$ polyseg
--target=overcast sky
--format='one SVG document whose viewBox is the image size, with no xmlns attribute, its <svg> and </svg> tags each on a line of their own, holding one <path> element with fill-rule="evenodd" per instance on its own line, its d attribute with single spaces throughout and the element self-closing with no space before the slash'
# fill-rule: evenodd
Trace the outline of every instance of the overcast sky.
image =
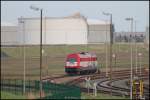
<svg viewBox="0 0 150 100">
<path fill-rule="evenodd" d="M 31 4 L 32 5 L 33 5 L 44 9 L 44 13 L 43 16 L 52 17 L 57 17 L 68 16 L 76 12 L 79 12 L 86 17 L 90 19 L 107 20 L 109 20 L 109 17 L 103 15 L 102 13 L 103 11 L 112 13 L 113 17 L 113 22 L 115 25 L 115 30 L 118 31 L 128 31 L 129 29 L 129 22 L 125 21 L 125 18 L 128 17 L 133 17 L 136 21 L 137 19 L 137 31 L 145 31 L 145 28 L 148 24 L 149 26 L 149 1 L 1 1 L 1 23 L 12 23 L 17 24 L 17 20 L 20 16 L 27 17 L 35 17 L 39 16 L 40 13 L 34 11 L 29 8 Z"/>
</svg>

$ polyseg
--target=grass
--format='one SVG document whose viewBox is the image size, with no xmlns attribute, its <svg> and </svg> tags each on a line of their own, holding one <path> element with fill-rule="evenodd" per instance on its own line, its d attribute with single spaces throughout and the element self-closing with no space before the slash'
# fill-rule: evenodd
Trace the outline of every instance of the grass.
<svg viewBox="0 0 150 100">
<path fill-rule="evenodd" d="M 66 45 L 68 46 L 62 45 L 57 45 L 43 46 L 43 48 L 45 51 L 43 55 L 42 66 L 42 74 L 43 76 L 48 75 L 61 74 L 65 74 L 64 69 L 65 62 L 66 56 L 67 54 L 76 52 L 89 51 L 94 52 L 97 54 L 98 58 L 98 67 L 99 69 L 104 68 L 106 63 L 105 58 L 106 53 L 104 44 L 93 44 L 91 45 Z M 8 59 L 2 59 L 1 62 L 1 72 L 3 76 L 10 74 L 9 78 L 14 77 L 18 77 L 23 78 L 23 66 L 24 61 L 23 56 L 23 47 L 2 47 L 1 50 L 11 57 Z M 40 61 L 39 56 L 39 46 L 30 46 L 26 47 L 26 74 L 34 75 L 38 75 L 34 77 L 33 78 L 38 77 L 35 79 L 39 78 L 40 65 L 39 62 Z M 113 46 L 113 52 L 117 52 L 117 61 L 116 66 L 120 68 L 129 67 L 130 67 L 130 45 L 128 44 L 116 44 L 114 45 Z M 148 67 L 149 65 L 149 51 L 146 50 L 142 44 L 138 44 L 138 52 L 142 52 L 143 56 L 142 57 L 142 67 Z M 135 45 L 133 45 L 133 66 L 135 66 Z M 114 64 L 115 64 L 115 60 L 113 58 L 112 62 L 113 68 L 116 68 Z M 109 45 L 108 47 L 108 66 L 109 64 Z M 32 79 L 32 77 L 33 76 L 27 77 L 28 78 Z M 139 65 L 139 57 L 138 59 L 138 67 Z"/>
<path fill-rule="evenodd" d="M 1 99 L 26 99 L 26 97 L 21 95 L 16 95 L 8 92 L 2 91 L 1 92 Z"/>
<path fill-rule="evenodd" d="M 43 55 L 43 56 L 48 55 L 46 56 L 54 57 L 58 56 L 60 57 L 64 57 L 64 55 L 71 53 L 77 52 L 90 51 L 94 52 L 98 54 L 103 53 L 105 53 L 105 46 L 104 44 L 100 44 L 94 45 L 94 44 L 92 45 L 66 45 L 68 46 L 62 45 L 54 45 L 56 46 L 51 45 L 47 46 L 43 46 L 44 51 L 45 51 Z M 15 58 L 21 57 L 22 59 L 23 53 L 23 47 L 2 47 L 2 51 L 4 51 L 4 52 L 12 57 L 17 57 Z M 39 46 L 30 46 L 26 47 L 28 46 L 25 47 L 26 53 L 26 57 L 39 57 L 40 51 L 40 50 Z M 115 51 L 124 52 L 128 52 L 126 51 L 130 52 L 130 45 L 128 44 L 123 44 L 117 45 L 119 44 L 114 44 L 112 49 L 115 53 Z M 144 48 L 142 44 L 138 44 L 138 52 L 142 52 L 143 54 L 147 54 L 148 51 Z M 133 45 L 133 52 L 135 52 L 135 45 Z M 108 54 L 109 52 L 109 45 L 107 46 L 108 48 Z"/>
<path fill-rule="evenodd" d="M 107 94 L 97 93 L 97 96 L 93 96 L 95 95 L 91 93 L 90 94 L 86 93 L 82 93 L 81 95 L 81 99 L 128 99 L 130 98 L 116 96 L 112 96 Z"/>
<path fill-rule="evenodd" d="M 82 93 L 81 95 L 81 99 L 130 99 L 128 98 L 116 96 L 111 96 L 107 94 L 98 93 L 97 96 L 92 95 L 94 94 Z M 18 95 L 13 94 L 8 92 L 2 91 L 1 92 L 1 99 L 27 99 L 27 97 L 26 96 Z"/>
</svg>

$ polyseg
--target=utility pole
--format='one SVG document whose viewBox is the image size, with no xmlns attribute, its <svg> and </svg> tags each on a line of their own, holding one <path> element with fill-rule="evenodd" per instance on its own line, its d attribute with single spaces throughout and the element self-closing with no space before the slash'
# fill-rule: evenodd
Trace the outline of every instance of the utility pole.
<svg viewBox="0 0 150 100">
<path fill-rule="evenodd" d="M 112 82 L 112 49 L 113 39 L 112 26 L 112 14 L 110 14 L 110 23 L 111 21 L 110 26 L 110 82 Z M 111 96 L 112 94 L 112 89 L 111 90 Z M 111 87 L 112 88 L 112 84 Z"/>
<path fill-rule="evenodd" d="M 131 38 L 130 45 L 131 57 L 130 55 L 131 59 L 131 67 L 130 71 L 131 69 L 130 78 L 130 87 L 131 85 L 130 90 L 130 99 L 132 99 L 132 89 L 133 85 L 132 87 L 133 77 L 132 79 L 133 73 L 133 66 L 132 62 L 133 64 L 132 59 L 132 36 Z M 133 32 L 133 18 L 126 18 L 127 21 L 131 21 L 131 33 L 130 34 L 134 33 Z"/>
<path fill-rule="evenodd" d="M 110 16 L 110 82 L 112 82 L 112 49 L 113 39 L 112 26 L 112 14 L 111 13 L 107 13 L 103 12 L 104 15 L 109 16 Z M 112 88 L 110 92 L 111 94 L 112 96 Z M 112 87 L 112 86 L 111 85 L 111 87 Z"/>
<path fill-rule="evenodd" d="M 106 73 L 106 77 L 108 77 L 108 58 L 107 45 L 107 22 L 106 24 L 106 40 L 105 44 L 106 50 L 106 71 L 105 69 Z"/>
<path fill-rule="evenodd" d="M 43 9 L 38 8 L 33 6 L 30 7 L 30 8 L 36 11 L 40 11 L 40 100 L 42 96 L 42 15 Z"/>
<path fill-rule="evenodd" d="M 23 28 L 23 56 L 24 60 L 23 63 L 24 61 L 23 65 L 24 63 L 23 72 L 24 70 L 23 75 L 23 92 L 25 95 L 25 89 L 26 85 L 25 87 L 26 74 L 25 75 L 26 71 L 26 58 L 25 45 L 25 21 L 24 23 L 22 16 L 20 22 L 21 24 L 22 22 Z"/>
<path fill-rule="evenodd" d="M 136 19 L 135 21 L 135 45 L 136 53 L 135 51 L 136 55 L 135 53 L 136 57 L 135 61 L 136 59 L 136 75 L 137 73 L 137 54 L 138 56 L 137 52 L 137 48 L 136 37 Z"/>
<path fill-rule="evenodd" d="M 105 62 L 106 60 L 105 65 L 106 66 L 105 69 L 106 74 L 105 74 L 107 78 L 108 76 L 108 56 L 107 43 L 108 42 L 107 37 L 107 21 L 105 21 L 106 26 L 105 24 L 106 28 L 106 38 L 105 42 L 106 54 L 105 52 L 106 56 L 105 54 L 106 58 Z M 106 16 L 108 16 L 108 14 L 104 12 L 102 14 Z"/>
<path fill-rule="evenodd" d="M 42 90 L 42 9 L 40 9 L 41 14 L 40 25 L 40 34 L 41 32 L 40 37 L 41 37 L 40 40 L 40 98 L 41 100 Z"/>
<path fill-rule="evenodd" d="M 141 59 L 142 53 L 138 53 L 139 57 L 140 69 L 140 78 L 142 73 L 141 68 L 141 63 L 142 57 Z"/>
</svg>

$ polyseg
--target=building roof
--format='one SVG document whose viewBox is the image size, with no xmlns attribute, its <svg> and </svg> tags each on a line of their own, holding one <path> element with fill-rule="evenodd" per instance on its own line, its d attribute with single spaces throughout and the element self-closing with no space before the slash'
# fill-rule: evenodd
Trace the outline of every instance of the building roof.
<svg viewBox="0 0 150 100">
<path fill-rule="evenodd" d="M 108 21 L 103 20 L 91 19 L 87 19 L 87 23 L 90 25 L 105 24 L 110 24 L 110 22 Z"/>
<path fill-rule="evenodd" d="M 70 19 L 75 18 L 81 18 L 85 19 L 85 18 L 80 12 L 76 12 L 71 15 L 62 17 L 46 17 L 48 16 L 44 17 L 43 15 L 43 18 L 50 19 L 67 19 L 72 18 Z M 30 18 L 24 17 L 26 18 L 22 17 L 24 18 L 18 18 L 18 20 L 23 19 L 28 19 L 31 20 L 29 19 L 33 20 L 37 20 L 41 18 L 39 17 L 28 17 Z"/>
</svg>

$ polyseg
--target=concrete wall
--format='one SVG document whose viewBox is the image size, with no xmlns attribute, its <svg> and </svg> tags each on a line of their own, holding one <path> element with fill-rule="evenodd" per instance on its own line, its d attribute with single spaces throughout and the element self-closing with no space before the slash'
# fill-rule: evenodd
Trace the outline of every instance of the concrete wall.
<svg viewBox="0 0 150 100">
<path fill-rule="evenodd" d="M 95 25 L 89 25 L 89 32 L 88 37 L 88 41 L 89 45 L 91 43 L 103 43 L 107 41 L 108 42 L 110 42 L 110 25 L 106 24 L 97 24 Z"/>
<path fill-rule="evenodd" d="M 19 45 L 19 38 L 18 27 L 16 26 L 1 26 L 1 45 Z"/>
</svg>

